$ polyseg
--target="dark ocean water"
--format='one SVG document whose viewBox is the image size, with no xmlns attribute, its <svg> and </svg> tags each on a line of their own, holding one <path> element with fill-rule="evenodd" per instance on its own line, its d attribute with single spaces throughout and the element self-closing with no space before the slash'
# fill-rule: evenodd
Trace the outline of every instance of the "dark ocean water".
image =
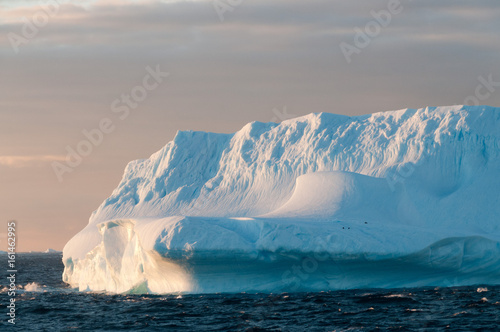
<svg viewBox="0 0 500 332">
<path fill-rule="evenodd" d="M 39 331 L 116 331 L 120 330 L 183 331 L 440 331 L 500 331 L 500 287 L 483 285 L 471 287 L 393 289 L 389 290 L 372 289 L 310 293 L 255 294 L 169 295 L 114 295 L 90 293 L 81 293 L 71 289 L 60 280 L 63 269 L 60 254 L 17 254 L 18 271 L 16 283 L 24 288 L 16 292 L 16 326 L 7 322 L 9 297 L 8 293 L 7 268 L 2 269 L 1 290 L 0 294 L 2 319 L 0 330 Z M 0 255 L 5 262 L 6 267 L 7 260 L 6 255 Z"/>
</svg>

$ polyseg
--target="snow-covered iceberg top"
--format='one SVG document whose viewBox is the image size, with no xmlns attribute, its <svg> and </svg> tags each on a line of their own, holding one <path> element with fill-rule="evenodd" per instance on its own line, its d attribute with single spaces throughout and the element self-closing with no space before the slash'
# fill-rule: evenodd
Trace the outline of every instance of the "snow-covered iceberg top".
<svg viewBox="0 0 500 332">
<path fill-rule="evenodd" d="M 500 283 L 500 188 L 500 109 L 486 106 L 453 106 L 415 110 L 409 109 L 352 117 L 323 113 L 315 113 L 279 123 L 250 123 L 234 134 L 220 134 L 201 132 L 178 132 L 175 139 L 148 159 L 129 162 L 120 184 L 92 215 L 88 226 L 69 241 L 64 249 L 65 281 L 82 290 L 103 290 L 113 292 L 210 292 L 235 291 L 322 290 L 356 287 L 389 287 L 483 283 Z"/>
</svg>

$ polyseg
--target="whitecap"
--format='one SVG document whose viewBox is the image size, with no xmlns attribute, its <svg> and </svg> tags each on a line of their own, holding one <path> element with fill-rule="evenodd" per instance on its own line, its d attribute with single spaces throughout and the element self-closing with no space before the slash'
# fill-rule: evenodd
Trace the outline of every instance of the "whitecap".
<svg viewBox="0 0 500 332">
<path fill-rule="evenodd" d="M 42 292 L 44 291 L 42 286 L 35 282 L 33 282 L 26 284 L 24 287 L 25 291 L 30 292 Z"/>
</svg>

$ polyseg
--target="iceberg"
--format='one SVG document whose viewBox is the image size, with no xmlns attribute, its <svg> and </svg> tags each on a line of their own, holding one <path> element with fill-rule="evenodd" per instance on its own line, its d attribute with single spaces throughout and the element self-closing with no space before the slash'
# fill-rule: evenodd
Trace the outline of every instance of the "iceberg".
<svg viewBox="0 0 500 332">
<path fill-rule="evenodd" d="M 119 185 L 91 216 L 88 225 L 67 243 L 63 251 L 63 281 L 82 291 L 104 291 L 114 293 L 179 293 L 319 291 L 355 288 L 386 288 L 424 286 L 446 286 L 500 283 L 500 108 L 485 106 L 449 106 L 399 110 L 352 117 L 327 113 L 315 113 L 278 123 L 251 122 L 234 134 L 181 131 L 167 145 L 147 159 L 129 162 Z"/>
<path fill-rule="evenodd" d="M 58 253 L 59 254 L 63 252 L 56 250 L 55 250 L 51 248 L 46 249 L 43 253 L 54 254 L 54 253 Z"/>
</svg>

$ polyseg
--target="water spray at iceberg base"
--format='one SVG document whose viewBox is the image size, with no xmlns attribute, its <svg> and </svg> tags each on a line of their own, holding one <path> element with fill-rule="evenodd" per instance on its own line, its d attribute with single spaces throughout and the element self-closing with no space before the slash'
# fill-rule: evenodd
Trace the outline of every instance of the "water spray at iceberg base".
<svg viewBox="0 0 500 332">
<path fill-rule="evenodd" d="M 81 291 L 103 291 L 115 293 L 178 293 L 320 291 L 356 288 L 381 288 L 500 284 L 500 109 L 486 106 L 453 106 L 394 111 L 351 117 L 325 113 L 315 113 L 279 123 L 250 123 L 234 134 L 221 134 L 188 131 L 178 132 L 173 141 L 147 159 L 129 162 L 120 184 L 92 215 L 88 225 L 71 239 L 64 248 L 63 259 L 65 267 L 63 280 Z"/>
</svg>

